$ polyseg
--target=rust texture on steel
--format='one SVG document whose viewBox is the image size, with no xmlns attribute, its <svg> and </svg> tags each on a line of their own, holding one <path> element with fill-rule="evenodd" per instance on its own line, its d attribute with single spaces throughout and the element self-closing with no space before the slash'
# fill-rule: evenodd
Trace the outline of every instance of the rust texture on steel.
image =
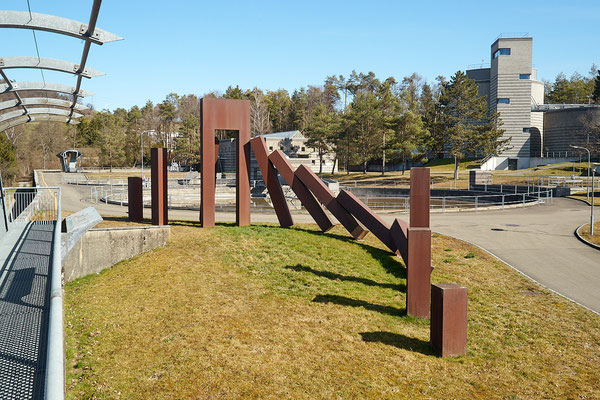
<svg viewBox="0 0 600 400">
<path fill-rule="evenodd" d="M 151 148 L 151 199 L 152 221 L 152 225 L 168 225 L 168 203 L 167 180 L 167 150 L 163 148 Z"/>
<path fill-rule="evenodd" d="M 430 168 L 416 167 L 410 169 L 410 227 L 430 227 Z"/>
<path fill-rule="evenodd" d="M 408 266 L 408 223 L 404 221 L 399 219 L 395 219 L 390 228 L 390 236 L 394 246 L 397 250 L 396 254 L 400 253 L 399 254 L 402 258 L 404 262 L 405 266 Z"/>
<path fill-rule="evenodd" d="M 246 100 L 203 98 L 201 102 L 201 134 L 202 154 L 201 169 L 202 173 L 201 186 L 201 202 L 200 219 L 203 227 L 214 226 L 215 220 L 215 186 L 216 182 L 215 175 L 216 157 L 215 130 L 226 130 L 237 131 L 236 144 L 236 225 L 241 226 L 250 225 L 250 143 L 250 102 Z"/>
<path fill-rule="evenodd" d="M 334 225 L 319 203 L 308 189 L 295 174 L 292 166 L 284 154 L 280 150 L 276 150 L 269 155 L 269 159 L 282 177 L 294 192 L 302 204 L 312 217 L 323 232 L 326 232 L 331 229 Z"/>
<path fill-rule="evenodd" d="M 304 165 L 300 165 L 296 170 L 295 174 L 314 195 L 333 215 L 348 231 L 355 239 L 362 239 L 369 231 L 364 229 L 356 220 L 338 201 L 332 192 L 320 178 L 311 170 Z"/>
<path fill-rule="evenodd" d="M 268 157 L 268 152 L 265 139 L 261 137 L 254 137 L 250 143 L 266 186 L 278 219 L 281 226 L 287 228 L 293 225 L 293 220 L 290 212 L 280 184 L 277 173 L 272 163 Z"/>
<path fill-rule="evenodd" d="M 431 286 L 431 309 L 430 336 L 431 344 L 434 350 L 438 355 L 443 357 L 465 355 L 467 350 L 467 288 L 458 285 L 454 283 L 440 283 Z"/>
<path fill-rule="evenodd" d="M 412 168 L 410 182 L 410 224 L 407 230 L 407 259 L 407 293 L 406 298 L 407 314 L 416 317 L 425 318 L 429 317 L 431 299 L 430 295 L 431 257 L 431 244 L 430 215 L 430 172 L 428 168 Z"/>
<path fill-rule="evenodd" d="M 142 177 L 128 177 L 128 212 L 129 220 L 139 222 L 143 220 L 143 202 Z"/>
<path fill-rule="evenodd" d="M 418 228 L 408 227 L 408 252 L 407 275 L 407 291 L 406 296 L 407 314 L 415 317 L 426 318 L 429 316 L 430 308 L 430 286 L 431 264 L 431 232 L 429 228 Z"/>
<path fill-rule="evenodd" d="M 338 202 L 348 211 L 361 223 L 370 231 L 385 245 L 394 253 L 401 256 L 399 249 L 392 239 L 390 228 L 383 220 L 351 192 L 345 190 L 341 190 L 337 197 Z"/>
</svg>

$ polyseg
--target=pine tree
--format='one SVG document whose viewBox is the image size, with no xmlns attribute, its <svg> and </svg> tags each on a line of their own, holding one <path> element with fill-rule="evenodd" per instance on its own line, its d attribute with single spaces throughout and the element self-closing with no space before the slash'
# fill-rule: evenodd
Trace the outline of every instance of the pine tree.
<svg viewBox="0 0 600 400">
<path fill-rule="evenodd" d="M 464 72 L 459 71 L 443 86 L 440 100 L 444 128 L 446 135 L 445 142 L 449 152 L 455 159 L 455 165 L 454 180 L 458 179 L 458 167 L 461 159 L 469 155 L 484 151 L 494 153 L 508 144 L 507 140 L 500 140 L 503 131 L 499 129 L 499 119 L 497 115 L 490 118 L 487 114 L 487 103 L 485 97 L 479 97 L 477 85 L 474 80 L 468 78 Z"/>
</svg>

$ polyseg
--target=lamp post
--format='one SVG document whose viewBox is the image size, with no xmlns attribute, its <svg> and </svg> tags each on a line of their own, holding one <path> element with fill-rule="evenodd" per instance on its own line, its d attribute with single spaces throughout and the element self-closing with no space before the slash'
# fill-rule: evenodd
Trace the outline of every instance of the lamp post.
<svg viewBox="0 0 600 400">
<path fill-rule="evenodd" d="M 596 169 L 600 164 L 595 164 L 595 168 L 593 169 L 592 170 L 592 186 L 591 203 L 591 207 L 590 228 L 590 236 L 594 236 L 594 204 L 595 200 L 594 191 L 594 182 Z"/>
<path fill-rule="evenodd" d="M 143 144 L 143 132 L 144 131 L 140 130 L 140 139 L 141 157 L 141 171 L 142 183 L 144 179 L 144 165 Z"/>
<path fill-rule="evenodd" d="M 584 147 L 572 145 L 569 146 L 572 148 L 583 150 L 586 150 L 588 153 L 588 165 L 587 184 L 587 193 L 586 198 L 589 200 L 590 195 L 589 190 L 590 189 L 589 182 L 591 166 L 591 155 L 590 150 Z"/>
</svg>

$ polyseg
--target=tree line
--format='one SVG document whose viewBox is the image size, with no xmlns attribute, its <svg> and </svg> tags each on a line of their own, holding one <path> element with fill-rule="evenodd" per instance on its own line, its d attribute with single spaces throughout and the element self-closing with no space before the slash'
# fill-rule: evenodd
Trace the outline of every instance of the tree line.
<svg viewBox="0 0 600 400">
<path fill-rule="evenodd" d="M 139 166 L 142 148 L 145 162 L 149 162 L 150 146 L 163 146 L 171 148 L 170 159 L 182 165 L 198 165 L 200 154 L 200 98 L 206 96 L 249 100 L 251 107 L 251 136 L 281 131 L 300 130 L 308 139 L 308 145 L 316 150 L 321 160 L 328 154 L 347 172 L 352 167 L 366 171 L 369 164 L 378 164 L 383 172 L 390 163 L 407 166 L 409 162 L 441 157 L 454 157 L 457 161 L 469 155 L 483 156 L 500 152 L 508 143 L 502 137 L 502 122 L 499 116 L 488 114 L 486 99 L 477 96 L 477 85 L 460 70 L 448 79 L 440 75 L 432 82 L 428 82 L 416 73 L 398 80 L 394 77 L 378 78 L 373 72 L 359 73 L 353 71 L 348 76 L 338 75 L 327 76 L 321 85 L 311 85 L 297 89 L 290 93 L 286 90 L 244 89 L 231 85 L 223 93 L 212 92 L 202 95 L 169 93 L 158 105 L 149 101 L 143 106 L 86 112 L 77 128 L 47 123 L 28 124 L 8 130 L 0 142 L 0 167 L 7 178 L 29 173 L 34 168 L 41 168 L 67 147 L 99 148 L 99 163 L 104 166 Z M 569 79 L 561 72 L 553 82 L 545 82 L 546 103 L 600 103 L 600 71 L 594 66 L 587 78 L 575 72 Z"/>
</svg>

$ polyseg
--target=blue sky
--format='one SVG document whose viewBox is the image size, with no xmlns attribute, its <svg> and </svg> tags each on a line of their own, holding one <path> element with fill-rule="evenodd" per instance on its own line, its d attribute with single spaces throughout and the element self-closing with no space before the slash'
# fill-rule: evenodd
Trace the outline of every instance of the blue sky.
<svg viewBox="0 0 600 400">
<path fill-rule="evenodd" d="M 87 99 L 96 109 L 141 106 L 148 100 L 158 103 L 170 92 L 201 95 L 212 90 L 224 91 L 229 85 L 238 85 L 243 88 L 286 89 L 290 92 L 301 86 L 321 84 L 327 75 L 349 75 L 353 68 L 359 72 L 373 71 L 381 79 L 392 75 L 399 80 L 415 71 L 431 82 L 438 75 L 450 76 L 456 71 L 484 61 L 489 62 L 491 44 L 499 34 L 509 32 L 527 32 L 534 38 L 533 61 L 541 78 L 552 80 L 561 71 L 569 75 L 575 71 L 587 75 L 593 62 L 600 65 L 600 0 L 544 1 L 353 1 L 202 1 L 104 0 L 97 26 L 122 36 L 126 40 L 92 47 L 87 66 L 105 72 L 106 76 L 84 81 L 83 88 L 97 94 Z M 37 32 L 40 56 L 79 62 L 83 41 L 43 32 Z M 87 23 L 93 0 L 30 0 L 31 11 L 66 17 Z M 0 57 L 13 55 L 32 56 L 36 54 L 31 30 L 1 29 L 0 34 Z M 8 70 L 9 78 L 17 80 L 41 80 L 40 72 Z M 74 76 L 45 71 L 46 80 L 74 85 Z M 0 9 L 27 10 L 27 0 L 1 0 Z"/>
</svg>

